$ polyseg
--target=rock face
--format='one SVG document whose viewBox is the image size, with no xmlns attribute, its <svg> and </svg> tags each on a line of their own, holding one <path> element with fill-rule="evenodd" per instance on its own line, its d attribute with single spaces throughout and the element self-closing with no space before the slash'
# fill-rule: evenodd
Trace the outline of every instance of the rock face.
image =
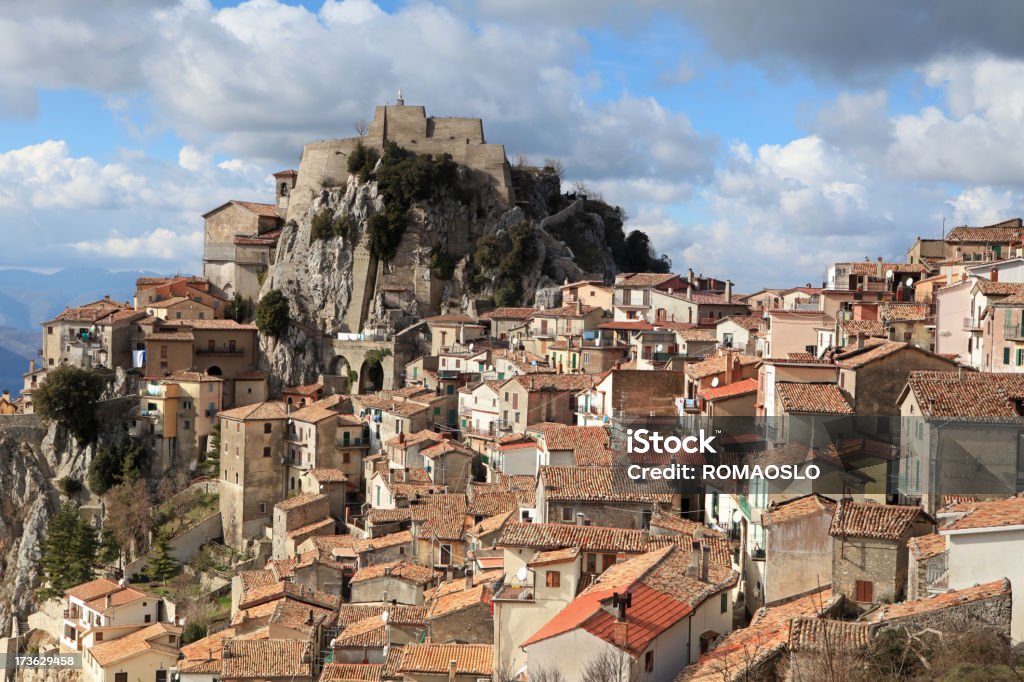
<svg viewBox="0 0 1024 682">
<path fill-rule="evenodd" d="M 614 249 L 624 241 L 621 212 L 601 202 L 562 194 L 559 177 L 550 170 L 514 169 L 516 205 L 509 207 L 481 174 L 459 165 L 453 185 L 438 189 L 429 200 L 416 201 L 408 212 L 405 231 L 394 258 L 382 263 L 369 252 L 367 233 L 370 219 L 386 209 L 376 179 L 362 180 L 351 174 L 342 186 L 321 188 L 302 215 L 294 215 L 284 228 L 262 292 L 279 289 L 288 300 L 292 327 L 283 338 L 261 340 L 262 366 L 271 373 L 273 386 L 309 383 L 327 369 L 321 365 L 318 347 L 325 336 L 366 332 L 389 334 L 404 328 L 429 315 L 452 312 L 479 313 L 497 304 L 558 304 L 558 285 L 588 277 L 608 279 L 619 271 Z M 475 256 L 479 239 L 489 236 L 498 246 L 499 257 L 510 248 L 512 232 L 521 235 L 525 225 L 531 255 L 514 269 L 518 282 L 510 283 L 498 264 L 482 265 Z M 317 234 L 316 224 L 327 220 L 340 228 Z"/>
<path fill-rule="evenodd" d="M 8 634 L 12 616 L 25 618 L 36 606 L 35 592 L 39 585 L 39 558 L 49 519 L 60 503 L 60 495 L 54 486 L 61 477 L 70 476 L 83 480 L 93 448 L 79 446 L 55 425 L 45 428 L 34 416 L 28 415 L 0 416 L 0 577 L 0 633 Z"/>
</svg>

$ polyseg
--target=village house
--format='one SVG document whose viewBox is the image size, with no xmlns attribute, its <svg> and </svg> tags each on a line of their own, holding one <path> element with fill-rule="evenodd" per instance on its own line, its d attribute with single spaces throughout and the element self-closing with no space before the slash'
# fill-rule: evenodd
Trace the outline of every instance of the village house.
<svg viewBox="0 0 1024 682">
<path fill-rule="evenodd" d="M 203 275 L 217 291 L 229 300 L 238 295 L 241 299 L 254 302 L 258 299 L 262 276 L 272 263 L 276 245 L 281 232 L 282 218 L 275 205 L 241 201 L 229 201 L 203 215 L 204 227 Z"/>
<path fill-rule="evenodd" d="M 757 351 L 757 336 L 761 326 L 762 319 L 761 315 L 733 315 L 721 319 L 716 323 L 715 334 L 719 347 L 735 350 L 742 354 L 753 356 Z"/>
<path fill-rule="evenodd" d="M 474 318 L 467 315 L 457 314 L 447 314 L 428 317 L 423 319 L 430 331 L 431 344 L 430 349 L 430 355 L 434 356 L 460 348 L 468 349 L 470 344 L 475 340 L 484 336 L 485 327 Z"/>
<path fill-rule="evenodd" d="M 920 599 L 936 593 L 942 593 L 948 586 L 948 557 L 946 537 L 937 533 L 930 535 L 924 535 L 913 538 L 909 541 L 907 600 Z M 941 525 L 945 519 L 938 513 L 936 517 Z"/>
<path fill-rule="evenodd" d="M 645 320 L 654 324 L 670 322 L 699 325 L 712 328 L 720 319 L 735 315 L 748 315 L 750 310 L 747 304 L 733 299 L 732 282 L 726 281 L 724 293 L 697 292 L 693 286 L 687 285 L 685 289 L 669 291 L 652 288 L 649 293 L 650 311 Z"/>
<path fill-rule="evenodd" d="M 584 374 L 558 374 L 534 373 L 514 377 L 498 387 L 499 430 L 506 429 L 514 433 L 523 433 L 530 425 L 543 422 L 574 423 L 576 409 L 576 397 L 578 392 L 592 386 L 594 381 L 592 376 Z"/>
<path fill-rule="evenodd" d="M 103 578 L 69 588 L 64 595 L 64 614 L 61 637 L 59 643 L 63 651 L 84 651 L 100 643 L 117 639 L 159 622 L 164 614 L 162 600 L 159 596 Z"/>
<path fill-rule="evenodd" d="M 177 296 L 146 304 L 145 313 L 160 320 L 171 320 L 212 319 L 216 317 L 213 307 L 184 296 Z"/>
<path fill-rule="evenodd" d="M 466 447 L 449 439 L 445 439 L 441 442 L 421 450 L 420 455 L 423 460 L 424 467 L 432 483 L 437 486 L 444 486 L 451 490 L 463 491 L 472 477 L 472 464 L 474 457 L 474 453 Z"/>
<path fill-rule="evenodd" d="M 662 291 L 666 292 L 683 291 L 699 287 L 691 271 L 687 281 L 675 274 L 645 273 L 623 273 L 616 275 L 612 304 L 614 321 L 640 321 L 653 322 L 654 318 L 651 305 L 651 296 L 653 291 Z"/>
<path fill-rule="evenodd" d="M 958 518 L 939 528 L 939 535 L 944 539 L 945 555 L 945 572 L 947 576 L 946 588 L 960 590 L 982 583 L 1005 578 L 1012 584 L 1022 584 L 1024 576 L 1020 562 L 1014 560 L 1015 553 L 1011 548 L 1019 547 L 1024 539 L 1024 498 L 1015 496 L 1006 499 L 962 504 Z M 1024 637 L 1024 605 L 1013 599 L 1010 635 L 1016 641 Z"/>
<path fill-rule="evenodd" d="M 396 532 L 364 538 L 355 543 L 354 550 L 357 554 L 359 567 L 366 567 L 384 563 L 392 563 L 406 560 L 411 553 L 412 537 L 411 531 L 404 530 Z M 407 508 L 403 511 L 408 512 L 406 519 L 411 522 L 411 510 Z M 394 510 L 371 510 L 371 512 L 385 512 Z"/>
<path fill-rule="evenodd" d="M 828 533 L 833 539 L 832 588 L 862 609 L 875 603 L 900 601 L 905 597 L 908 577 L 908 543 L 910 538 L 934 533 L 936 521 L 917 506 L 884 505 L 873 502 L 854 502 L 843 499 L 836 507 Z"/>
<path fill-rule="evenodd" d="M 596 378 L 593 387 L 581 390 L 576 397 L 576 423 L 581 426 L 612 426 L 621 425 L 623 419 L 656 417 L 661 418 L 676 416 L 675 397 L 684 393 L 686 373 L 676 371 L 651 371 L 623 369 L 614 369 Z"/>
<path fill-rule="evenodd" d="M 952 229 L 945 235 L 945 258 L 966 262 L 993 261 L 1013 256 L 1017 247 L 1024 241 L 1024 221 L 1019 217 L 991 225 L 982 227 L 959 226 Z"/>
<path fill-rule="evenodd" d="M 145 336 L 145 376 L 164 376 L 180 371 L 197 371 L 222 377 L 228 384 L 225 390 L 225 396 L 234 396 L 233 380 L 236 376 L 255 369 L 258 340 L 257 327 L 252 324 L 240 324 L 232 320 L 205 320 L 194 319 L 163 322 L 154 326 L 154 330 Z"/>
<path fill-rule="evenodd" d="M 439 643 L 493 644 L 493 629 L 491 609 L 494 581 L 500 576 L 495 572 L 491 572 L 489 581 L 477 582 L 477 576 L 472 572 L 467 572 L 463 579 L 444 584 L 430 591 L 427 598 L 426 620 L 430 635 L 430 642 Z M 448 585 L 460 585 L 461 589 L 450 589 Z"/>
<path fill-rule="evenodd" d="M 905 500 L 919 503 L 930 513 L 942 508 L 945 495 L 1013 495 L 1018 489 L 1019 433 L 1024 422 L 1024 376 L 1016 374 L 995 374 L 960 371 L 952 372 L 918 372 L 910 372 L 906 386 L 900 396 L 901 431 L 897 483 L 898 491 Z"/>
<path fill-rule="evenodd" d="M 837 503 L 833 499 L 814 493 L 771 504 L 763 513 L 762 523 L 765 535 L 765 558 L 761 577 L 763 584 L 760 597 L 761 603 L 769 605 L 816 591 L 832 583 L 833 538 L 828 534 Z"/>
<path fill-rule="evenodd" d="M 556 370 L 586 374 L 598 374 L 612 368 L 620 361 L 625 359 L 630 354 L 630 347 L 623 345 L 615 345 L 603 342 L 597 334 L 593 332 L 593 338 L 587 338 L 590 332 L 581 337 L 571 337 L 548 344 L 548 366 Z"/>
<path fill-rule="evenodd" d="M 146 317 L 145 313 L 133 310 L 128 304 L 114 301 L 108 296 L 103 299 L 72 308 L 67 308 L 54 318 L 43 322 L 42 357 L 43 368 L 50 369 L 65 364 L 83 368 L 106 367 L 121 367 L 126 369 L 132 367 L 133 342 L 136 338 L 136 322 Z"/>
<path fill-rule="evenodd" d="M 603 320 L 605 312 L 602 308 L 583 304 L 580 300 L 575 303 L 557 308 L 539 309 L 534 313 L 529 322 L 528 333 L 530 344 L 527 349 L 539 355 L 547 356 L 549 346 L 560 338 L 565 337 L 582 336 L 586 331 L 595 330 Z"/>
<path fill-rule="evenodd" d="M 639 484 L 629 479 L 623 467 L 540 466 L 537 481 L 537 522 L 544 523 L 591 524 L 599 526 L 626 528 L 649 528 L 651 518 L 657 512 L 679 511 L 678 497 L 667 482 L 661 481 Z"/>
<path fill-rule="evenodd" d="M 324 396 L 324 384 L 321 382 L 314 383 L 305 385 L 286 387 L 281 390 L 281 401 L 297 410 L 304 407 L 308 404 L 321 400 Z"/>
<path fill-rule="evenodd" d="M 285 497 L 285 482 L 284 477 L 288 412 L 284 404 L 279 402 L 267 402 L 236 408 L 220 413 L 221 427 L 221 451 L 220 462 L 222 470 L 219 492 L 225 544 L 240 550 L 247 539 L 260 535 L 265 527 L 271 525 L 273 506 Z"/>
<path fill-rule="evenodd" d="M 696 541 L 692 546 L 672 545 L 617 563 L 523 643 L 531 676 L 545 669 L 557 670 L 568 682 L 585 681 L 587 666 L 609 654 L 631 679 L 668 682 L 676 678 L 679 670 L 698 658 L 717 637 L 732 630 L 732 616 L 728 591 L 738 578 L 729 565 Z M 564 652 L 571 649 L 574 655 L 566 656 Z"/>
<path fill-rule="evenodd" d="M 579 301 L 587 305 L 594 306 L 610 312 L 613 308 L 613 300 L 614 288 L 600 280 L 582 280 L 577 282 L 567 283 L 561 286 L 562 301 L 564 305 L 574 304 Z"/>
<path fill-rule="evenodd" d="M 525 336 L 529 326 L 530 317 L 538 310 L 532 307 L 499 307 L 480 316 L 480 321 L 490 321 L 490 336 L 495 339 L 504 340 L 520 339 Z"/>
<path fill-rule="evenodd" d="M 206 458 L 210 438 L 216 426 L 218 415 L 224 403 L 224 382 L 221 377 L 190 371 L 178 371 L 166 377 L 147 378 L 140 387 L 138 418 L 132 420 L 132 432 L 148 446 L 149 450 L 161 463 L 161 470 L 168 471 L 174 461 L 185 461 L 192 470 Z"/>
<path fill-rule="evenodd" d="M 467 501 L 464 492 L 452 493 L 436 493 L 425 498 L 413 501 L 412 512 L 411 532 L 413 537 L 411 559 L 437 569 L 448 570 L 465 567 L 466 563 L 466 544 L 465 531 L 473 519 L 467 516 Z"/>
<path fill-rule="evenodd" d="M 394 599 L 401 604 L 422 606 L 424 602 L 424 590 L 436 584 L 440 573 L 423 565 L 404 560 L 395 562 L 375 564 L 361 568 L 355 573 L 350 582 L 352 603 L 377 602 L 386 603 Z"/>
<path fill-rule="evenodd" d="M 230 639 L 224 642 L 220 682 L 261 682 L 265 680 L 273 682 L 313 682 L 313 645 L 310 641 L 275 639 Z"/>
<path fill-rule="evenodd" d="M 879 257 L 876 262 L 866 259 L 860 262 L 834 263 L 827 268 L 825 290 L 841 290 L 857 292 L 881 292 L 893 296 L 897 301 L 912 300 L 913 294 L 913 284 L 929 271 L 928 267 L 919 263 L 897 263 L 885 262 Z"/>
<path fill-rule="evenodd" d="M 113 640 L 98 642 L 89 647 L 84 654 L 82 667 L 83 679 L 89 682 L 125 682 L 129 680 L 154 680 L 161 682 L 169 680 L 170 670 L 178 661 L 182 630 L 180 626 L 167 623 L 155 623 Z"/>
<path fill-rule="evenodd" d="M 1024 294 L 1015 294 L 992 301 L 986 309 L 981 322 L 982 334 L 983 361 L 980 370 L 987 372 L 1024 372 Z"/>
<path fill-rule="evenodd" d="M 709 418 L 748 417 L 756 414 L 756 404 L 758 389 L 758 381 L 754 378 L 749 378 L 712 388 L 700 390 L 697 397 L 701 415 Z"/>
<path fill-rule="evenodd" d="M 727 350 L 701 361 L 687 364 L 683 372 L 686 379 L 685 390 L 672 394 L 683 399 L 682 412 L 696 413 L 700 411 L 699 394 L 702 390 L 728 386 L 736 382 L 756 377 L 760 359 Z"/>
<path fill-rule="evenodd" d="M 297 548 L 311 537 L 336 535 L 336 521 L 331 517 L 330 500 L 325 494 L 304 493 L 287 499 L 275 505 L 273 511 L 272 558 L 280 560 L 297 557 Z"/>
<path fill-rule="evenodd" d="M 884 303 L 879 306 L 879 317 L 885 328 L 889 340 L 908 343 L 926 350 L 931 350 L 934 346 L 934 317 L 930 306 L 918 303 Z"/>
<path fill-rule="evenodd" d="M 603 426 L 585 426 L 550 423 L 538 423 L 527 429 L 527 435 L 533 439 L 535 456 L 534 465 L 527 475 L 537 476 L 540 466 L 581 467 L 612 466 L 614 455 L 608 429 Z"/>
<path fill-rule="evenodd" d="M 170 277 L 141 277 L 136 280 L 136 289 L 133 302 L 134 309 L 140 311 L 146 310 L 151 304 L 178 298 L 188 299 L 213 310 L 215 318 L 224 318 L 228 301 L 213 292 L 211 285 L 205 278 L 194 276 L 172 276 Z"/>
<path fill-rule="evenodd" d="M 824 350 L 835 345 L 835 319 L 823 311 L 789 310 L 768 310 L 762 325 L 763 340 L 762 355 L 766 357 L 786 357 L 793 353 L 808 353 L 815 357 L 820 357 Z"/>
<path fill-rule="evenodd" d="M 778 401 L 776 389 L 778 383 L 837 383 L 837 369 L 831 361 L 815 359 L 802 354 L 795 357 L 785 358 L 763 358 L 758 370 L 758 379 L 757 416 L 772 417 L 778 416 Z"/>
</svg>

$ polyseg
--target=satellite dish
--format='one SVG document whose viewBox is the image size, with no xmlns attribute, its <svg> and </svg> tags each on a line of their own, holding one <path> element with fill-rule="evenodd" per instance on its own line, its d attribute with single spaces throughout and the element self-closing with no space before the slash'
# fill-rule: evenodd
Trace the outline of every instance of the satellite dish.
<svg viewBox="0 0 1024 682">
<path fill-rule="evenodd" d="M 887 270 L 886 275 L 886 279 L 890 280 L 894 278 L 894 271 L 892 270 Z"/>
<path fill-rule="evenodd" d="M 380 618 L 383 623 L 386 624 L 388 623 L 390 616 L 389 612 L 385 610 L 381 613 Z"/>
<path fill-rule="evenodd" d="M 913 279 L 909 277 L 908 277 L 905 282 L 905 286 L 910 287 L 913 285 Z"/>
<path fill-rule="evenodd" d="M 711 387 L 713 388 L 718 387 L 719 383 L 719 379 L 717 376 L 712 378 L 711 383 Z"/>
<path fill-rule="evenodd" d="M 526 580 L 528 574 L 528 570 L 526 566 L 521 566 L 515 575 L 515 576 L 518 581 L 523 582 Z"/>
</svg>

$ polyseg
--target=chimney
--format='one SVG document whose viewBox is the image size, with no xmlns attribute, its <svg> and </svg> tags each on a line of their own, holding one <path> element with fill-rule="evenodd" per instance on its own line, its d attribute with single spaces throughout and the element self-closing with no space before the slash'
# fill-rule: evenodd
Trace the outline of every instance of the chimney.
<svg viewBox="0 0 1024 682">
<path fill-rule="evenodd" d="M 856 345 L 857 349 L 863 349 L 865 341 L 864 337 L 864 333 L 860 332 L 856 332 Z"/>
<path fill-rule="evenodd" d="M 699 565 L 701 552 L 700 541 L 693 540 L 691 547 L 691 554 L 689 563 L 685 571 L 686 577 L 696 578 L 700 573 Z"/>
<path fill-rule="evenodd" d="M 473 573 L 471 570 L 467 570 L 465 576 L 465 589 L 468 590 L 472 589 L 473 585 Z"/>
<path fill-rule="evenodd" d="M 583 312 L 583 307 L 582 300 L 578 298 L 576 300 L 576 315 L 578 316 L 582 316 Z"/>
<path fill-rule="evenodd" d="M 112 597 L 109 593 L 105 597 L 105 609 L 110 609 L 112 605 Z"/>
<path fill-rule="evenodd" d="M 29 369 L 30 373 L 35 371 L 36 367 L 36 360 L 32 359 L 29 364 Z"/>
<path fill-rule="evenodd" d="M 584 514 L 581 512 L 577 512 L 576 515 L 576 524 L 577 526 L 581 526 L 585 525 L 584 522 Z"/>
<path fill-rule="evenodd" d="M 880 256 L 877 257 L 877 262 L 881 263 L 882 261 L 883 263 L 883 258 Z"/>
<path fill-rule="evenodd" d="M 308 613 L 307 624 L 312 625 L 314 621 L 314 612 L 311 608 Z"/>
<path fill-rule="evenodd" d="M 994 267 L 990 269 L 990 280 L 993 282 L 998 282 L 998 269 Z"/>
<path fill-rule="evenodd" d="M 448 682 L 454 682 L 456 678 L 457 666 L 457 661 L 453 659 L 449 661 Z"/>
<path fill-rule="evenodd" d="M 2 398 L 7 401 L 10 402 L 10 393 L 8 390 L 4 390 L 2 394 Z"/>
<path fill-rule="evenodd" d="M 726 280 L 725 289 L 725 299 L 726 303 L 732 303 L 732 288 L 733 284 L 730 280 Z"/>
<path fill-rule="evenodd" d="M 700 577 L 703 582 L 708 582 L 709 578 L 709 566 L 711 558 L 711 551 L 710 547 L 705 545 L 702 549 L 702 553 Z"/>
<path fill-rule="evenodd" d="M 687 282 L 691 287 L 694 283 L 695 277 L 694 272 L 692 268 L 689 268 L 688 271 Z"/>
<path fill-rule="evenodd" d="M 687 295 L 686 293 L 687 300 L 692 300 L 693 290 L 693 285 L 692 283 L 688 283 L 687 288 Z M 692 275 L 692 271 L 691 269 L 691 273 Z"/>
<path fill-rule="evenodd" d="M 454 574 L 453 570 L 450 566 L 446 571 L 446 582 L 451 582 L 454 578 Z"/>
<path fill-rule="evenodd" d="M 725 373 L 724 380 L 724 385 L 729 386 L 734 380 L 734 360 L 738 361 L 738 358 L 734 358 L 731 348 L 726 351 Z"/>
</svg>

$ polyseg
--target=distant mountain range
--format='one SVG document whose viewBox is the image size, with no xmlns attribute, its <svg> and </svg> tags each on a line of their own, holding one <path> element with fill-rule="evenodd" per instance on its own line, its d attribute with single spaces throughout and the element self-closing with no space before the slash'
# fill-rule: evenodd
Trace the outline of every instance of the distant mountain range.
<svg viewBox="0 0 1024 682">
<path fill-rule="evenodd" d="M 17 396 L 22 384 L 21 375 L 27 371 L 28 360 L 37 356 L 41 341 L 40 323 L 53 318 L 66 307 L 84 304 L 109 294 L 114 300 L 131 302 L 135 291 L 135 280 L 141 276 L 155 276 L 153 272 L 131 271 L 116 272 L 90 268 L 69 268 L 48 275 L 21 269 L 0 270 L 0 390 L 6 389 Z"/>
</svg>

